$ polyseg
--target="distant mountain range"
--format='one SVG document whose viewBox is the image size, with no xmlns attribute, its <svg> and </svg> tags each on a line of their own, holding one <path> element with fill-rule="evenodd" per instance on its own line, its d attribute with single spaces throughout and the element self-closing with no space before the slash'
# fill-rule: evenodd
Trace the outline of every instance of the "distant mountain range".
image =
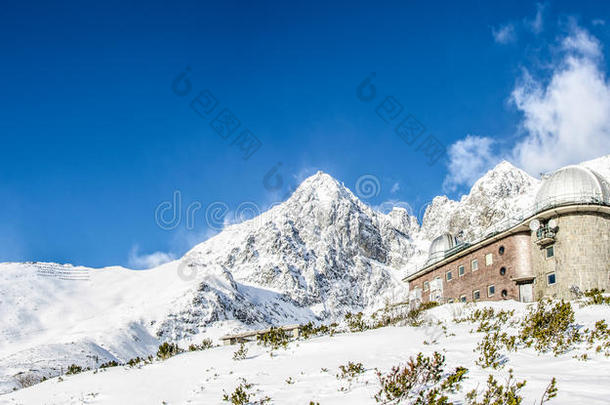
<svg viewBox="0 0 610 405">
<path fill-rule="evenodd" d="M 430 240 L 444 232 L 459 233 L 465 241 L 480 238 L 495 224 L 518 214 L 532 205 L 541 182 L 505 161 L 484 175 L 460 201 L 453 201 L 444 196 L 436 197 L 427 208 L 420 225 L 414 215 L 403 208 L 395 208 L 387 214 L 380 213 L 358 199 L 349 189 L 327 174 L 319 172 L 304 181 L 288 200 L 253 219 L 228 227 L 214 237 L 196 246 L 180 259 L 146 271 L 133 271 L 118 266 L 98 269 L 48 263 L 0 263 L 0 393 L 20 387 L 20 376 L 48 377 L 60 374 L 72 363 L 91 368 L 111 360 L 122 361 L 155 353 L 160 341 L 199 341 L 204 336 L 217 337 L 228 331 L 282 324 L 339 320 L 348 312 L 373 310 L 389 302 L 405 301 L 408 291 L 401 278 L 425 261 Z M 610 179 L 610 159 L 609 155 L 582 164 Z"/>
</svg>

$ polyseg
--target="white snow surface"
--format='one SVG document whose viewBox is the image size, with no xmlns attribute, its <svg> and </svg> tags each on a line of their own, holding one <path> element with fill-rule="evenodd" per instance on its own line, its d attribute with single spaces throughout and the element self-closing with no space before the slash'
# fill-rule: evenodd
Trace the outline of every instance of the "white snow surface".
<svg viewBox="0 0 610 405">
<path fill-rule="evenodd" d="M 518 318 L 526 312 L 527 304 L 508 301 L 499 303 L 449 304 L 425 312 L 425 319 L 434 323 L 441 322 L 447 326 L 447 334 L 442 333 L 442 326 L 395 326 L 355 333 L 344 333 L 292 342 L 287 349 L 279 349 L 270 357 L 270 349 L 251 343 L 246 344 L 248 351 L 246 359 L 238 361 L 232 359 L 236 346 L 221 346 L 199 352 L 187 352 L 168 359 L 139 367 L 114 367 L 97 372 L 91 371 L 50 380 L 0 397 L 7 404 L 222 404 L 223 393 L 231 393 L 244 377 L 253 386 L 251 390 L 260 398 L 269 396 L 272 404 L 307 404 L 313 401 L 322 404 L 372 404 L 379 387 L 376 370 L 386 373 L 394 366 L 405 365 L 408 359 L 420 352 L 430 356 L 435 350 L 446 356 L 446 373 L 461 365 L 469 370 L 461 391 L 451 396 L 451 400 L 463 403 L 465 394 L 472 389 L 483 389 L 490 373 L 503 384 L 511 368 L 517 381 L 528 381 L 521 393 L 526 404 L 538 401 L 553 376 L 557 379 L 558 395 L 549 404 L 607 404 L 610 388 L 609 359 L 589 349 L 590 360 L 579 361 L 573 356 L 585 352 L 584 346 L 556 358 L 552 353 L 540 354 L 531 349 L 521 349 L 508 355 L 507 362 L 501 370 L 484 369 L 475 364 L 476 356 L 473 350 L 485 334 L 470 332 L 477 327 L 472 323 L 454 323 L 453 319 L 477 308 L 488 307 L 507 310 L 514 309 Z M 606 306 L 575 307 L 576 323 L 591 328 L 598 319 L 610 322 L 610 307 Z M 350 382 L 336 377 L 340 366 L 351 362 L 362 362 L 366 372 Z"/>
<path fill-rule="evenodd" d="M 286 324 L 337 321 L 346 313 L 357 311 L 371 312 L 389 302 L 405 301 L 408 291 L 401 279 L 425 260 L 430 240 L 442 232 L 461 232 L 464 239 L 480 238 L 493 224 L 507 219 L 531 205 L 540 182 L 507 162 L 502 162 L 480 179 L 459 202 L 438 196 L 427 209 L 422 223 L 401 207 L 383 215 L 360 201 L 352 192 L 330 176 L 320 172 L 304 181 L 288 200 L 251 220 L 228 227 L 216 236 L 196 246 L 182 258 L 153 269 L 137 271 L 120 267 L 90 268 L 48 263 L 0 263 L 0 393 L 22 388 L 18 377 L 26 372 L 38 378 L 59 376 L 72 364 L 93 368 L 112 360 L 121 362 L 155 353 L 162 341 L 175 341 L 184 346 L 208 336 L 215 339 L 226 333 Z M 606 176 L 610 174 L 610 155 L 583 164 Z"/>
</svg>

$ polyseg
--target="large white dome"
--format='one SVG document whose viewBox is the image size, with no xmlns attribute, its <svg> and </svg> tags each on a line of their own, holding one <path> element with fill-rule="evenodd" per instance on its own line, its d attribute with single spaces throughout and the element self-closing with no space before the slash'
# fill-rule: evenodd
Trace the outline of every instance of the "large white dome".
<svg viewBox="0 0 610 405">
<path fill-rule="evenodd" d="M 444 256 L 446 251 L 456 246 L 457 243 L 455 237 L 449 233 L 444 234 L 439 236 L 433 240 L 430 246 L 429 251 L 429 255 L 426 263 L 431 263 L 438 260 L 442 259 Z"/>
<path fill-rule="evenodd" d="M 610 188 L 607 181 L 603 177 L 591 170 L 580 166 L 568 166 L 558 170 L 548 178 L 544 180 L 536 196 L 535 205 L 537 211 L 560 204 L 575 203 L 591 203 L 610 202 Z"/>
</svg>

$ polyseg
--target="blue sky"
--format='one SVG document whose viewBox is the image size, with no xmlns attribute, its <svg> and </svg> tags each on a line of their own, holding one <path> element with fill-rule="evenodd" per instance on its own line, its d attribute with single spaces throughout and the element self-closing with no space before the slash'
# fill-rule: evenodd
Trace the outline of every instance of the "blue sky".
<svg viewBox="0 0 610 405">
<path fill-rule="evenodd" d="M 326 171 L 352 189 L 363 175 L 374 176 L 380 187 L 366 202 L 377 206 L 389 201 L 407 202 L 416 214 L 433 197 L 444 192 L 454 199 L 467 191 L 475 178 L 504 158 L 534 174 L 610 152 L 606 47 L 610 42 L 609 4 L 595 1 L 497 4 L 488 2 L 298 2 L 184 2 L 109 2 L 90 3 L 6 3 L 0 16 L 1 46 L 0 134 L 4 152 L 0 161 L 0 261 L 53 261 L 95 266 L 120 264 L 141 267 L 182 253 L 215 232 L 205 223 L 205 208 L 216 202 L 231 213 L 246 201 L 263 208 L 283 198 L 292 186 L 318 170 Z M 181 222 L 168 231 L 155 220 L 155 209 L 179 191 Z M 411 146 L 395 133 L 396 125 L 410 114 L 425 130 Z M 225 140 L 212 126 L 213 119 L 226 108 L 241 122 Z M 202 117 L 191 108 L 191 101 L 206 89 L 217 102 L 209 117 Z M 372 102 L 359 99 L 356 88 L 373 72 L 376 94 Z M 243 129 L 260 142 L 260 146 L 247 160 L 239 146 Z M 447 151 L 432 160 L 418 144 L 431 138 Z M 263 180 L 275 166 L 282 179 L 281 188 Z M 382 118 L 377 109 L 390 95 L 397 104 Z M 185 96 L 185 81 L 174 82 L 184 71 L 191 89 Z"/>
</svg>

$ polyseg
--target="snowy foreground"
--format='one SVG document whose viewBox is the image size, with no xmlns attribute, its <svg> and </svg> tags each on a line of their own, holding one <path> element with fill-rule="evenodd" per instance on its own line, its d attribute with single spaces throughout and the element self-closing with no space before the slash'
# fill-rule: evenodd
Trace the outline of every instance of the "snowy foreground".
<svg viewBox="0 0 610 405">
<path fill-rule="evenodd" d="M 439 350 L 447 357 L 446 371 L 462 365 L 469 370 L 461 391 L 451 399 L 463 404 L 465 393 L 476 387 L 482 389 L 489 374 L 493 374 L 503 384 L 509 368 L 513 369 L 516 380 L 528 380 L 522 392 L 526 404 L 538 401 L 552 377 L 557 379 L 558 394 L 549 404 L 607 404 L 610 397 L 610 358 L 580 346 L 566 354 L 555 357 L 552 353 L 539 354 L 532 349 L 521 349 L 508 355 L 508 363 L 500 370 L 484 369 L 474 363 L 478 355 L 473 352 L 484 333 L 471 333 L 473 323 L 454 323 L 452 319 L 464 315 L 473 309 L 491 306 L 497 309 L 516 309 L 516 317 L 527 311 L 527 305 L 513 302 L 444 305 L 425 312 L 425 319 L 430 320 L 428 326 L 414 327 L 408 326 L 388 327 L 356 333 L 345 333 L 292 342 L 287 350 L 278 349 L 271 358 L 268 348 L 250 343 L 246 360 L 235 361 L 232 356 L 239 346 L 222 346 L 196 352 L 187 352 L 166 360 L 139 367 L 117 367 L 51 379 L 31 387 L 0 396 L 0 404 L 222 404 L 223 392 L 231 393 L 243 378 L 253 385 L 252 390 L 257 392 L 257 398 L 268 396 L 273 404 L 308 404 L 312 401 L 323 404 L 372 404 L 379 386 L 375 368 L 385 373 L 393 366 L 401 364 L 420 351 L 427 355 Z M 577 324 L 588 327 L 603 319 L 610 324 L 610 305 L 597 305 L 582 307 L 573 302 Z M 362 362 L 367 371 L 350 382 L 336 377 L 339 366 L 350 362 Z M 588 352 L 590 359 L 585 362 L 573 357 Z M 447 326 L 445 333 L 438 321 Z"/>
</svg>

